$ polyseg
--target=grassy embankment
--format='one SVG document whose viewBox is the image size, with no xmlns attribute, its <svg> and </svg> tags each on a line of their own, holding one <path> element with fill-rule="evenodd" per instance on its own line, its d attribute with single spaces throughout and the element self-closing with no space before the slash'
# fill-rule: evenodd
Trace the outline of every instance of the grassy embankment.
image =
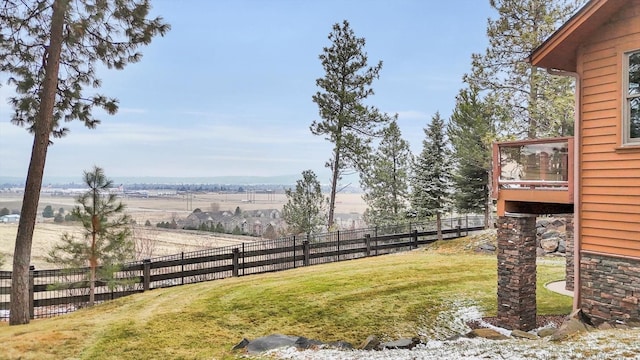
<svg viewBox="0 0 640 360">
<path fill-rule="evenodd" d="M 1 358 L 44 359 L 80 358 L 85 359 L 174 359 L 178 358 L 209 359 L 234 358 L 230 348 L 244 337 L 251 339 L 274 333 L 304 336 L 324 341 L 345 340 L 357 345 L 369 335 L 374 334 L 387 339 L 426 333 L 436 334 L 446 320 L 443 316 L 454 307 L 475 305 L 487 316 L 496 314 L 496 256 L 474 254 L 463 249 L 461 240 L 455 240 L 434 250 L 418 250 L 413 252 L 304 268 L 282 272 L 229 279 L 152 291 L 118 300 L 57 318 L 33 321 L 25 326 L 0 325 Z M 543 314 L 567 314 L 571 309 L 571 299 L 548 291 L 542 285 L 564 277 L 564 268 L 562 260 L 538 265 L 538 313 Z"/>
</svg>

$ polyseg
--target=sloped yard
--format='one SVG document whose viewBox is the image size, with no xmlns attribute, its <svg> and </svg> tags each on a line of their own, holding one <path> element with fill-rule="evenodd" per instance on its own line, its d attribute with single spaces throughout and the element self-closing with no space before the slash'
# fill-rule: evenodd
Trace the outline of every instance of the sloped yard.
<svg viewBox="0 0 640 360">
<path fill-rule="evenodd" d="M 344 340 L 357 345 L 370 334 L 388 340 L 419 335 L 436 355 L 439 347 L 454 351 L 444 339 L 467 330 L 465 318 L 496 315 L 496 256 L 477 254 L 472 250 L 451 251 L 452 242 L 445 251 L 423 249 L 406 253 L 303 268 L 282 272 L 236 278 L 150 291 L 56 318 L 33 321 L 30 325 L 10 327 L 4 322 L 0 327 L 0 340 L 4 346 L 0 358 L 45 359 L 71 358 L 90 359 L 188 358 L 205 359 L 234 358 L 242 354 L 229 350 L 244 337 L 251 339 L 274 333 L 291 334 L 324 341 Z M 564 277 L 563 261 L 550 261 L 538 266 L 538 314 L 568 314 L 571 309 L 571 299 L 544 289 L 544 283 Z M 386 359 L 419 358 L 423 355 L 338 353 L 296 353 L 295 358 L 354 356 L 382 356 Z M 460 342 L 460 351 L 476 348 L 480 357 L 485 346 L 494 347 L 496 343 L 471 342 Z M 497 343 L 510 346 L 519 342 L 510 340 Z M 588 351 L 587 347 L 577 346 L 576 351 Z M 523 346 L 537 346 L 535 340 Z M 550 345 L 540 342 L 545 349 Z"/>
</svg>

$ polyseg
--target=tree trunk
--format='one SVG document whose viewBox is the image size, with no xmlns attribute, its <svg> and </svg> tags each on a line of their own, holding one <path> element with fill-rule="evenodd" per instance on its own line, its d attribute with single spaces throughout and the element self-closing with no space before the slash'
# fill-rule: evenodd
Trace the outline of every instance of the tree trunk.
<svg viewBox="0 0 640 360">
<path fill-rule="evenodd" d="M 90 266 L 90 284 L 89 303 L 89 307 L 93 306 L 95 302 L 95 293 L 96 271 L 96 260 L 94 255 L 92 255 L 92 257 L 90 261 L 91 265 Z"/>
<path fill-rule="evenodd" d="M 330 232 L 334 222 L 335 201 L 337 189 L 336 191 L 338 179 L 340 172 L 339 164 L 340 160 L 340 152 L 337 146 L 334 152 L 334 161 L 332 171 L 332 183 L 331 188 L 329 209 L 328 222 L 327 227 Z"/>
<path fill-rule="evenodd" d="M 16 239 L 14 253 L 10 308 L 10 325 L 28 324 L 30 320 L 29 307 L 29 265 L 31 256 L 32 240 L 35 225 L 47 151 L 49 144 L 49 138 L 52 128 L 52 122 L 58 78 L 59 66 L 63 35 L 64 18 L 68 0 L 55 0 L 52 7 L 53 11 L 51 23 L 50 42 L 45 67 L 45 78 L 43 82 L 39 111 L 36 118 L 34 139 L 25 187 L 20 219 Z"/>
</svg>

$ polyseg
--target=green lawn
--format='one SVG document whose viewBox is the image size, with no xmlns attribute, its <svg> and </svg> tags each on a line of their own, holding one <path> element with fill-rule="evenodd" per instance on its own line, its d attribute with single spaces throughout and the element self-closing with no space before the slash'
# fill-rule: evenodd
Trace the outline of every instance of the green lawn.
<svg viewBox="0 0 640 360">
<path fill-rule="evenodd" d="M 412 252 L 310 267 L 281 272 L 236 278 L 150 291 L 56 318 L 32 321 L 30 325 L 9 327 L 5 322 L 0 327 L 0 341 L 3 345 L 0 357 L 30 359 L 53 359 L 68 358 L 91 359 L 209 359 L 234 358 L 230 348 L 244 337 L 251 339 L 274 333 L 304 336 L 324 341 L 345 340 L 357 345 L 370 334 L 390 339 L 405 336 L 415 336 L 419 331 L 438 334 L 438 329 L 433 329 L 453 307 L 476 306 L 487 316 L 496 315 L 496 256 L 436 250 L 418 250 Z M 564 278 L 564 264 L 560 261 L 538 266 L 538 314 L 568 314 L 571 309 L 571 299 L 545 290 L 544 283 Z"/>
</svg>

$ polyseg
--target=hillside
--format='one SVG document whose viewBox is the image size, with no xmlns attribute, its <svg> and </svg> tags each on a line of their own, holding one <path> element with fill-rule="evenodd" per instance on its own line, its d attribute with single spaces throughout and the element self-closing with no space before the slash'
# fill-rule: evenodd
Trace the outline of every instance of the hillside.
<svg viewBox="0 0 640 360">
<path fill-rule="evenodd" d="M 288 271 L 229 279 L 146 292 L 56 318 L 33 321 L 27 326 L 9 327 L 5 322 L 0 327 L 0 340 L 4 345 L 0 358 L 45 359 L 72 358 L 94 359 L 185 358 L 211 359 L 230 358 L 236 355 L 229 349 L 242 338 L 255 338 L 273 333 L 293 334 L 327 341 L 344 340 L 357 344 L 372 333 L 386 340 L 419 334 L 426 339 L 443 339 L 466 329 L 459 315 L 471 309 L 479 314 L 496 315 L 496 261 L 494 256 L 476 254 L 470 250 L 454 254 L 421 249 L 412 252 L 296 269 Z M 562 262 L 552 261 L 539 266 L 538 305 L 540 314 L 567 314 L 571 307 L 571 299 L 551 292 L 542 287 L 544 283 L 562 278 L 564 271 Z"/>
</svg>

